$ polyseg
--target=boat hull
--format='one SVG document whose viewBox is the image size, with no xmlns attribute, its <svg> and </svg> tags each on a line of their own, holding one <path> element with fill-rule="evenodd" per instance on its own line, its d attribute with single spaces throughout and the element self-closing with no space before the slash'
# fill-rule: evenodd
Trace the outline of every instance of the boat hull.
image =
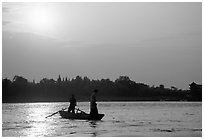
<svg viewBox="0 0 204 139">
<path fill-rule="evenodd" d="M 73 119 L 88 120 L 101 120 L 104 116 L 104 114 L 100 114 L 92 116 L 93 115 L 82 113 L 76 113 L 76 114 L 65 111 L 59 111 L 61 117 L 64 118 L 69 119 Z"/>
</svg>

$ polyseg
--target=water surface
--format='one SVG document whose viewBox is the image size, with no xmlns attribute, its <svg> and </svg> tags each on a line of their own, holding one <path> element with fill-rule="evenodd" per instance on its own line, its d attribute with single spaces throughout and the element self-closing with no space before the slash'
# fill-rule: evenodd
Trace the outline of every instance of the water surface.
<svg viewBox="0 0 204 139">
<path fill-rule="evenodd" d="M 181 136 L 185 137 L 192 136 L 202 136 L 202 103 L 198 102 L 192 103 L 194 102 L 98 102 L 98 108 L 100 113 L 104 113 L 105 117 L 100 121 L 76 120 L 63 119 L 57 114 L 48 118 L 44 118 L 47 116 L 63 108 L 67 107 L 68 103 L 66 102 L 61 102 L 59 103 L 6 103 L 2 104 L 2 136 L 7 137 L 15 136 L 13 137 L 28 136 L 45 136 L 49 137 L 58 136 L 62 137 L 67 136 L 89 137 L 90 136 L 100 136 L 104 137 L 109 136 L 109 137 L 116 136 L 139 136 L 148 137 L 161 136 L 166 137 Z M 87 112 L 89 112 L 89 102 L 78 102 L 78 107 Z"/>
</svg>

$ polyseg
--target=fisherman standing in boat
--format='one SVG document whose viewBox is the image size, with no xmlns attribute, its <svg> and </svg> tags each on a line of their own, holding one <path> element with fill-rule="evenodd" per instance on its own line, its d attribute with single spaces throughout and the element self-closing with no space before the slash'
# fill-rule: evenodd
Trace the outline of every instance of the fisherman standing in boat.
<svg viewBox="0 0 204 139">
<path fill-rule="evenodd" d="M 75 112 L 76 100 L 74 94 L 72 94 L 72 96 L 69 100 L 70 104 L 68 110 L 68 112 L 76 113 Z"/>
<path fill-rule="evenodd" d="M 96 95 L 98 91 L 99 90 L 95 89 L 94 88 L 93 93 L 91 96 L 90 107 L 90 114 L 93 115 L 98 115 L 98 111 L 96 101 Z"/>
</svg>

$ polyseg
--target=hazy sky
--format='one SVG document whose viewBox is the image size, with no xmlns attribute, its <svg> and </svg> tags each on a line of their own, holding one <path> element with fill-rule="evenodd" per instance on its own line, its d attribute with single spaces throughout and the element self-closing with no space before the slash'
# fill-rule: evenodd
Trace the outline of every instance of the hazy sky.
<svg viewBox="0 0 204 139">
<path fill-rule="evenodd" d="M 28 3 L 3 3 L 2 16 L 2 29 L 3 33 L 2 56 L 2 66 L 3 78 L 6 77 L 12 79 L 14 75 L 19 75 L 24 77 L 31 81 L 34 80 L 38 81 L 44 77 L 57 79 L 60 74 L 63 77 L 74 78 L 78 75 L 83 77 L 86 76 L 92 79 L 96 79 L 109 78 L 113 81 L 121 75 L 127 75 L 133 80 L 137 82 L 158 86 L 163 83 L 167 88 L 173 86 L 183 89 L 188 89 L 188 84 L 192 82 L 202 83 L 202 2 L 192 3 L 136 3 L 109 3 L 32 3 Z"/>
</svg>

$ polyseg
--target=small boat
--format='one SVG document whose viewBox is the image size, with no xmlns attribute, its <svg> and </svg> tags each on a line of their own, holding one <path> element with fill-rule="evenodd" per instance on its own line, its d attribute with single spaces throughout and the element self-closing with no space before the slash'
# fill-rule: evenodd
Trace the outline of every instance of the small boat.
<svg viewBox="0 0 204 139">
<path fill-rule="evenodd" d="M 84 112 L 78 113 L 72 113 L 67 111 L 61 110 L 59 112 L 61 117 L 64 118 L 69 119 L 73 119 L 88 120 L 101 120 L 104 116 L 104 114 L 92 115 L 88 114 Z"/>
</svg>

